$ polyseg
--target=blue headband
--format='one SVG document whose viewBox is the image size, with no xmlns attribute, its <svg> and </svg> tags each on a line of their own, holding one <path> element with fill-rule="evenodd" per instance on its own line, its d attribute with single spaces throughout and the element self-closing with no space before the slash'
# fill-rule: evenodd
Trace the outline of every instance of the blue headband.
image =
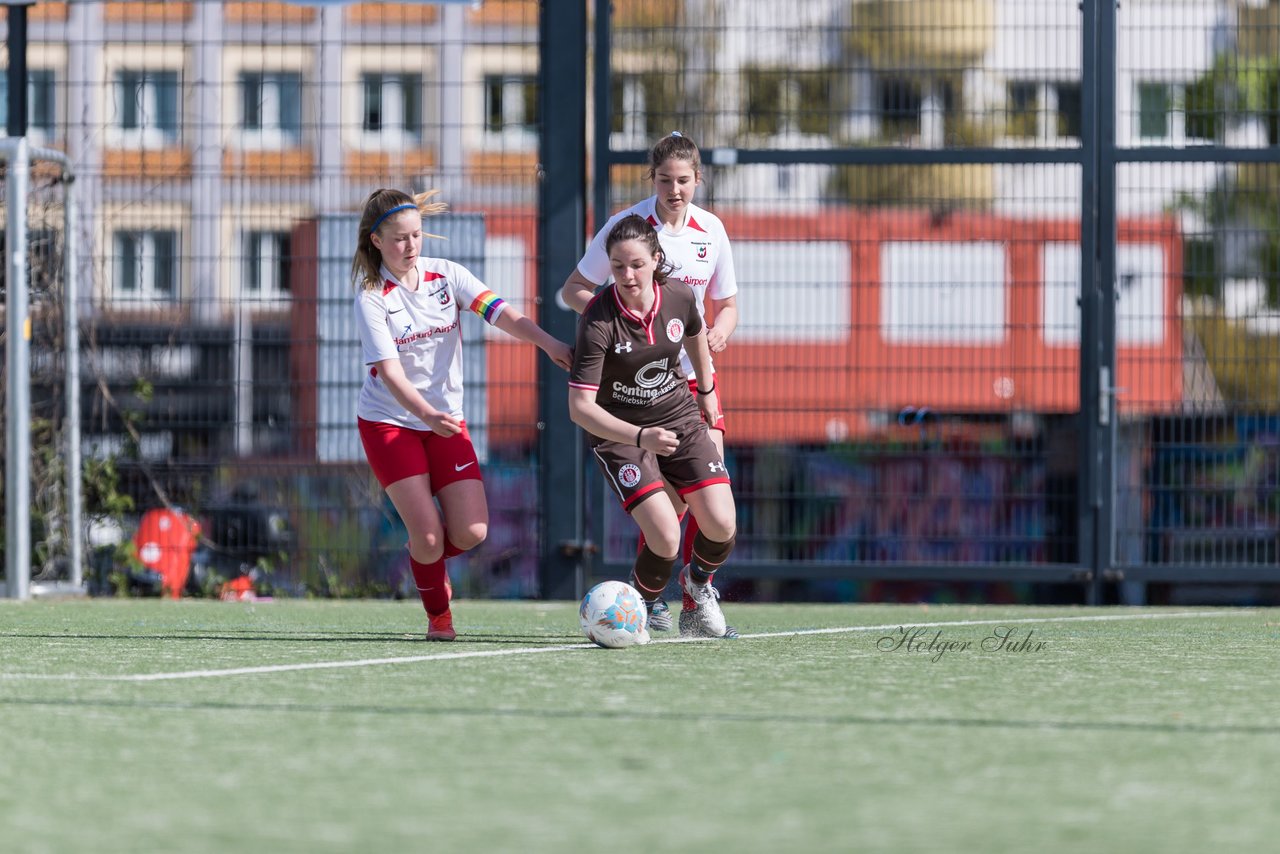
<svg viewBox="0 0 1280 854">
<path fill-rule="evenodd" d="M 371 234 L 376 232 L 381 223 L 390 215 L 400 211 L 412 208 L 416 209 L 417 205 L 413 203 L 406 203 L 391 208 L 384 212 L 374 223 L 370 230 Z"/>
</svg>

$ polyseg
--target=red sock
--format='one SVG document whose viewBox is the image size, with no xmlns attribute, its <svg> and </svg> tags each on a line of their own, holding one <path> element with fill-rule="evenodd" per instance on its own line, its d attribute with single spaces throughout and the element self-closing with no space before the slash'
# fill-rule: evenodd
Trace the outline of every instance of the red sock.
<svg viewBox="0 0 1280 854">
<path fill-rule="evenodd" d="M 698 523 L 694 516 L 690 514 L 682 541 L 681 558 L 684 566 L 692 563 L 693 543 L 699 531 Z M 682 610 L 696 610 L 696 604 L 682 587 Z"/>
<path fill-rule="evenodd" d="M 684 564 L 688 564 L 692 563 L 693 547 L 694 540 L 700 530 L 696 518 L 690 515 L 683 536 L 681 550 L 681 558 Z"/>
<path fill-rule="evenodd" d="M 410 562 L 416 586 L 428 615 L 438 615 L 450 609 L 450 590 L 443 558 L 429 564 L 423 564 L 410 557 Z"/>
<path fill-rule="evenodd" d="M 645 547 L 646 541 L 642 530 L 639 535 L 636 552 L 638 556 Z M 678 524 L 683 522 L 687 511 L 682 511 L 678 516 Z M 689 539 L 686 551 L 691 555 L 692 543 L 692 539 Z M 687 563 L 689 559 L 687 556 L 684 561 Z"/>
<path fill-rule="evenodd" d="M 466 550 L 458 547 L 454 544 L 449 536 L 447 528 L 442 528 L 443 550 L 443 559 L 448 559 L 463 554 Z"/>
</svg>

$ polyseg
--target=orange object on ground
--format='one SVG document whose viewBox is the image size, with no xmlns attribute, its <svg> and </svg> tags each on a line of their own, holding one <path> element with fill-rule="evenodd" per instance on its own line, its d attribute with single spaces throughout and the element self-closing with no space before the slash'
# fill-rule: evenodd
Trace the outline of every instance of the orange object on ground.
<svg viewBox="0 0 1280 854">
<path fill-rule="evenodd" d="M 223 583 L 220 589 L 220 599 L 224 601 L 252 601 L 256 599 L 253 589 L 252 580 L 247 576 L 241 576 Z"/>
<path fill-rule="evenodd" d="M 200 529 L 199 523 L 193 518 L 179 510 L 157 508 L 144 512 L 134 539 L 137 557 L 143 564 L 161 575 L 164 592 L 173 598 L 179 598 L 184 588 L 190 571 L 191 557 L 197 546 Z"/>
</svg>

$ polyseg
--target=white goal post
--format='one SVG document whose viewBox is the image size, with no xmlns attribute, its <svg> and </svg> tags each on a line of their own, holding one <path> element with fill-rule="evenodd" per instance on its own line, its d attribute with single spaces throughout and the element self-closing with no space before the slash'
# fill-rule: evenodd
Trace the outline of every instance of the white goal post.
<svg viewBox="0 0 1280 854">
<path fill-rule="evenodd" d="M 60 151 L 30 146 L 26 137 L 0 139 L 0 162 L 4 162 L 6 175 L 6 336 L 5 567 L 8 596 L 21 600 L 31 597 L 31 507 L 30 498 L 31 452 L 30 341 L 28 208 L 30 192 L 30 173 L 33 161 L 44 161 L 59 166 L 64 187 L 64 273 L 65 403 L 65 460 L 68 524 L 69 592 L 80 592 L 84 585 L 81 478 L 80 397 L 80 371 L 77 274 L 78 256 L 74 195 L 74 177 L 68 157 Z"/>
</svg>

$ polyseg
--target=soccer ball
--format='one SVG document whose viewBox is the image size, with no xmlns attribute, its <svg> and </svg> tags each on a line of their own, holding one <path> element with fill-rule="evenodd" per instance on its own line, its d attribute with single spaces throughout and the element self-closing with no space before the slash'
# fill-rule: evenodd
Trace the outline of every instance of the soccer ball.
<svg viewBox="0 0 1280 854">
<path fill-rule="evenodd" d="M 621 648 L 648 642 L 647 621 L 647 609 L 638 591 L 628 584 L 617 580 L 601 582 L 589 590 L 583 599 L 580 608 L 580 623 L 587 638 L 600 646 L 610 648 Z"/>
</svg>

